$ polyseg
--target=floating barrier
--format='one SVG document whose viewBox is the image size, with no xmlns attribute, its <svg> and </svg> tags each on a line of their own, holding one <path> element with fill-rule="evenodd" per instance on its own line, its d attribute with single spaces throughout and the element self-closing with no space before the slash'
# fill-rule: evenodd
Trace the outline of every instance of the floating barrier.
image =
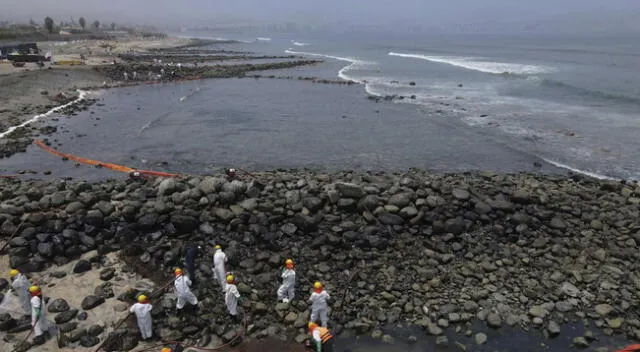
<svg viewBox="0 0 640 352">
<path fill-rule="evenodd" d="M 143 175 L 159 177 L 178 177 L 183 175 L 178 174 L 147 170 L 138 170 L 130 167 L 109 163 L 89 159 L 58 151 L 50 147 L 40 140 L 34 140 L 36 145 L 45 151 L 51 154 L 67 160 L 71 160 L 81 164 L 92 165 L 92 166 L 106 168 L 115 171 L 126 173 L 130 173 L 136 171 Z"/>
</svg>

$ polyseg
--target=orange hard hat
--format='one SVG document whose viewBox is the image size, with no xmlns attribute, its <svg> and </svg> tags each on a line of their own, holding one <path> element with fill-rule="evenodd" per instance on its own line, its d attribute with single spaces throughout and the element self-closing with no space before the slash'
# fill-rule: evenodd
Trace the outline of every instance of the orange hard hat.
<svg viewBox="0 0 640 352">
<path fill-rule="evenodd" d="M 294 264 L 293 260 L 291 259 L 287 259 L 285 262 L 285 266 L 288 268 L 293 268 Z"/>
<path fill-rule="evenodd" d="M 309 322 L 308 325 L 308 329 L 312 331 L 313 330 L 318 326 L 315 322 Z"/>
<path fill-rule="evenodd" d="M 162 348 L 160 352 L 172 352 L 172 349 L 168 347 L 163 347 L 165 348 Z"/>
</svg>

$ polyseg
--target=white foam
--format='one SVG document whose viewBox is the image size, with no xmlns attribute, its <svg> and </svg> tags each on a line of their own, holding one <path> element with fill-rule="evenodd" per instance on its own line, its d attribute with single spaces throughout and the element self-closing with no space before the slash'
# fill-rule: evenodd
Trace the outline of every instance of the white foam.
<svg viewBox="0 0 640 352">
<path fill-rule="evenodd" d="M 571 171 L 577 173 L 592 177 L 597 179 L 604 180 L 616 180 L 616 179 L 608 176 L 591 172 L 574 168 L 565 164 L 548 159 L 544 158 L 542 158 L 545 162 L 549 163 L 557 167 L 566 169 Z"/>
<path fill-rule="evenodd" d="M 184 96 L 180 98 L 179 101 L 181 101 L 181 102 L 185 100 L 186 100 L 187 96 Z"/>
<path fill-rule="evenodd" d="M 259 38 L 255 38 L 259 41 L 271 41 L 271 38 L 263 37 L 257 37 Z"/>
<path fill-rule="evenodd" d="M 0 133 L 0 139 L 10 134 L 16 130 L 16 129 L 24 127 L 32 123 L 37 121 L 42 118 L 50 115 L 69 106 L 79 102 L 84 99 L 88 92 L 80 90 L 78 90 L 78 98 L 68 103 L 54 108 L 42 114 L 37 115 L 21 124 L 14 126 L 9 127 L 9 129 L 4 132 Z"/>
<path fill-rule="evenodd" d="M 519 75 L 529 75 L 554 72 L 550 67 L 523 64 L 507 63 L 484 61 L 478 61 L 480 58 L 468 57 L 429 56 L 427 55 L 400 53 L 391 52 L 387 55 L 393 56 L 419 59 L 433 62 L 442 63 L 471 70 L 476 71 L 494 74 L 503 74 L 505 73 Z"/>
<path fill-rule="evenodd" d="M 293 41 L 291 41 L 293 45 L 298 46 L 308 46 L 312 44 L 302 42 L 298 42 L 291 40 Z"/>
<path fill-rule="evenodd" d="M 284 53 L 292 54 L 312 56 L 319 57 L 331 58 L 336 60 L 349 62 L 350 64 L 342 68 L 338 73 L 338 77 L 339 77 L 345 80 L 350 81 L 361 84 L 366 84 L 367 82 L 365 80 L 357 79 L 348 75 L 347 76 L 347 72 L 355 68 L 360 67 L 366 65 L 373 65 L 377 63 L 348 57 L 341 57 L 323 54 L 304 52 L 299 52 L 288 49 Z"/>
</svg>

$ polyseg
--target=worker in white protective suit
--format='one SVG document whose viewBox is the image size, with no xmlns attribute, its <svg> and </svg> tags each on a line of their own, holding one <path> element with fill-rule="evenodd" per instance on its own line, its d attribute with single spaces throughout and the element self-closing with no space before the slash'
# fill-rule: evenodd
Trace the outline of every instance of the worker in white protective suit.
<svg viewBox="0 0 640 352">
<path fill-rule="evenodd" d="M 183 270 L 180 268 L 176 268 L 174 272 L 175 275 L 174 286 L 177 297 L 176 313 L 179 314 L 187 301 L 189 303 L 192 305 L 197 305 L 198 301 L 195 295 L 191 292 L 190 287 L 192 283 L 188 277 L 183 274 Z"/>
<path fill-rule="evenodd" d="M 294 264 L 292 259 L 287 259 L 285 262 L 285 267 L 282 272 L 281 276 L 283 280 L 282 285 L 281 284 L 277 291 L 278 300 L 287 303 L 294 299 L 295 293 L 295 275 Z"/>
<path fill-rule="evenodd" d="M 150 313 L 153 307 L 149 302 L 147 296 L 141 294 L 138 298 L 138 302 L 131 306 L 129 310 L 130 312 L 135 314 L 137 319 L 138 326 L 140 330 L 142 336 L 142 340 L 145 340 L 151 338 L 153 334 L 152 329 L 152 318 Z"/>
<path fill-rule="evenodd" d="M 330 295 L 323 289 L 323 285 L 319 282 L 314 282 L 314 291 L 311 295 L 308 301 L 312 304 L 311 319 L 309 319 L 313 322 L 317 322 L 318 316 L 321 321 L 321 326 L 326 328 L 328 320 L 327 312 L 328 306 L 328 300 L 330 299 Z"/>
<path fill-rule="evenodd" d="M 9 274 L 10 278 L 12 281 L 11 286 L 14 291 L 18 296 L 20 304 L 26 315 L 31 315 L 32 311 L 31 302 L 30 303 L 31 297 L 28 290 L 31 284 L 24 274 L 20 273 L 17 269 L 12 269 Z"/>
<path fill-rule="evenodd" d="M 237 288 L 236 283 L 235 277 L 233 275 L 229 275 L 226 277 L 225 296 L 225 303 L 233 321 L 235 322 L 239 322 L 239 318 L 237 309 L 238 301 L 242 302 L 243 300 Z"/>
<path fill-rule="evenodd" d="M 226 284 L 225 282 L 227 274 L 226 272 L 225 265 L 227 261 L 227 256 L 222 250 L 220 245 L 215 245 L 214 264 L 213 270 L 214 274 L 214 278 L 218 281 L 221 286 L 222 292 L 226 292 L 225 288 Z"/>
<path fill-rule="evenodd" d="M 39 344 L 44 343 L 45 338 L 45 334 L 49 329 L 49 324 L 46 318 L 46 309 L 44 300 L 42 294 L 41 289 L 37 286 L 33 285 L 28 288 L 28 292 L 31 294 L 31 298 L 30 302 L 31 306 L 31 324 L 33 329 L 34 337 L 34 343 Z"/>
</svg>

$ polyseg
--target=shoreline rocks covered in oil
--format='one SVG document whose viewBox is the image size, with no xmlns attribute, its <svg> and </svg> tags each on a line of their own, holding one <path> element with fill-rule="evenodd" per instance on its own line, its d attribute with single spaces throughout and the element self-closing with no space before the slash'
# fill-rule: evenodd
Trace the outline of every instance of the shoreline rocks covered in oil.
<svg viewBox="0 0 640 352">
<path fill-rule="evenodd" d="M 118 251 L 129 267 L 160 285 L 169 280 L 174 267 L 183 265 L 184 251 L 189 244 L 203 245 L 205 254 L 199 259 L 196 274 L 199 284 L 192 290 L 203 302 L 197 314 L 173 315 L 174 303 L 167 295 L 154 305 L 154 328 L 161 340 L 184 340 L 191 344 L 231 340 L 239 328 L 227 318 L 224 303 L 211 272 L 213 244 L 221 244 L 229 258 L 228 268 L 240 281 L 239 290 L 248 300 L 242 305 L 247 314 L 250 337 L 277 337 L 301 340 L 310 315 L 306 299 L 314 280 L 321 280 L 332 295 L 330 324 L 337 335 L 378 335 L 382 326 L 400 323 L 421 327 L 427 334 L 440 336 L 448 329 L 470 334 L 473 321 L 481 321 L 490 329 L 512 326 L 541 329 L 549 338 L 563 333 L 564 325 L 584 321 L 602 333 L 640 340 L 640 321 L 636 307 L 640 287 L 638 242 L 640 238 L 640 189 L 636 183 L 601 181 L 579 176 L 566 177 L 523 174 L 497 174 L 487 173 L 442 175 L 415 170 L 404 174 L 339 172 L 330 174 L 301 171 L 280 171 L 257 173 L 240 181 L 211 176 L 139 181 L 67 182 L 0 180 L 0 234 L 6 237 L 17 234 L 8 245 L 11 266 L 27 272 L 40 271 L 49 266 L 66 264 L 88 251 L 98 250 L 91 262 L 99 264 L 106 253 Z M 295 259 L 297 275 L 296 299 L 289 304 L 275 302 L 280 270 L 285 258 Z M 124 340 L 128 349 L 138 344 L 135 326 L 111 333 L 110 346 Z M 573 342 L 586 348 L 592 335 L 586 334 Z M 108 334 L 99 332 L 91 342 L 104 341 Z M 98 300 L 113 298 L 96 288 Z M 80 321 L 69 333 L 88 328 Z M 135 291 L 120 299 L 131 304 Z"/>
</svg>

